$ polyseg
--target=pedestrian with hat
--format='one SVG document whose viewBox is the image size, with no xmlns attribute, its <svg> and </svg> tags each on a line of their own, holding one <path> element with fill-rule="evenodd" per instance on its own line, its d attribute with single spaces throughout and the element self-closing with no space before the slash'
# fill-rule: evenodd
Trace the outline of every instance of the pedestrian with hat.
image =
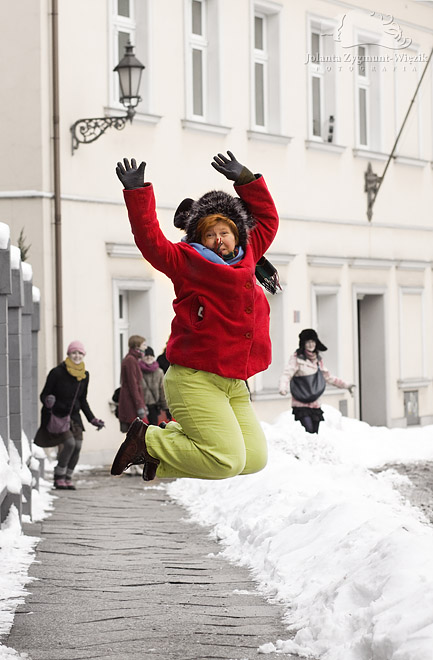
<svg viewBox="0 0 433 660">
<path fill-rule="evenodd" d="M 292 399 L 292 411 L 296 420 L 300 422 L 308 433 L 317 434 L 320 423 L 324 419 L 321 407 L 321 397 L 328 383 L 340 389 L 346 389 L 353 395 L 354 384 L 349 384 L 341 379 L 330 374 L 322 361 L 321 353 L 328 349 L 320 340 L 317 333 L 314 329 L 303 329 L 299 335 L 299 346 L 291 357 L 280 379 L 279 390 L 281 395 L 286 396 L 290 388 Z"/>
<path fill-rule="evenodd" d="M 34 443 L 42 447 L 59 446 L 57 464 L 54 469 L 54 488 L 61 490 L 75 490 L 75 486 L 72 481 L 72 477 L 79 458 L 83 440 L 84 425 L 81 418 L 80 411 L 84 414 L 87 420 L 99 431 L 105 426 L 104 422 L 93 414 L 87 400 L 87 396 L 89 381 L 89 373 L 85 368 L 84 358 L 86 353 L 83 343 L 76 339 L 68 345 L 66 359 L 50 371 L 40 396 L 43 406 L 41 412 L 41 424 L 35 436 Z M 54 422 L 59 425 L 57 433 L 50 430 Z"/>
<path fill-rule="evenodd" d="M 234 183 L 236 196 L 214 189 L 196 200 L 186 200 L 181 210 L 183 214 L 180 226 L 185 232 L 184 240 L 174 243 L 168 240 L 162 232 L 157 219 L 153 186 L 144 182 L 145 162 L 137 166 L 136 161 L 125 159 L 117 164 L 116 172 L 124 187 L 124 196 L 136 244 L 147 261 L 170 278 L 175 289 L 174 314 L 166 354 L 170 365 L 163 379 L 168 406 L 174 419 L 163 428 L 134 420 L 113 461 L 111 473 L 118 476 L 130 465 L 144 462 L 143 479 L 147 481 L 156 477 L 187 477 L 207 479 L 220 479 L 260 471 L 267 463 L 266 437 L 252 407 L 246 382 L 248 378 L 268 367 L 271 361 L 271 345 L 269 333 L 269 305 L 263 290 L 256 282 L 256 265 L 272 243 L 278 227 L 278 214 L 262 175 L 254 174 L 240 163 L 231 152 L 214 156 L 211 166 Z"/>
</svg>

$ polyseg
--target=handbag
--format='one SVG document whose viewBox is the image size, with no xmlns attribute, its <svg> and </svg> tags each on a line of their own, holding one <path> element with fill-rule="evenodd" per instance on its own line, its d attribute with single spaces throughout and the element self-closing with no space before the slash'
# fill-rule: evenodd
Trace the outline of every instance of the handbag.
<svg viewBox="0 0 433 660">
<path fill-rule="evenodd" d="M 118 406 L 119 406 L 120 392 L 121 387 L 117 387 L 119 388 L 116 388 L 112 396 L 112 400 L 115 404 L 114 413 L 117 418 L 119 417 Z"/>
<path fill-rule="evenodd" d="M 317 364 L 317 370 L 314 374 L 302 376 L 294 376 L 290 381 L 290 389 L 292 397 L 303 403 L 310 403 L 317 400 L 323 393 L 326 387 L 326 381 L 320 368 Z"/>
<path fill-rule="evenodd" d="M 50 409 L 50 418 L 47 424 L 47 431 L 52 434 L 58 435 L 64 433 L 70 429 L 71 418 L 70 416 L 72 412 L 78 392 L 80 386 L 79 382 L 75 393 L 69 413 L 66 416 L 60 417 L 56 415 Z"/>
</svg>

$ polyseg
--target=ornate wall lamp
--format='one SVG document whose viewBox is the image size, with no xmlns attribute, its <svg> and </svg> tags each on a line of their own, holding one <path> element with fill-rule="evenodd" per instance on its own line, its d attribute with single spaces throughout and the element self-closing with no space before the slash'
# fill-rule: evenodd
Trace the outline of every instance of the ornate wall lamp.
<svg viewBox="0 0 433 660">
<path fill-rule="evenodd" d="M 118 73 L 119 77 L 120 93 L 120 101 L 126 108 L 127 114 L 122 116 L 96 118 L 82 119 L 77 120 L 70 128 L 72 139 L 72 155 L 79 145 L 94 142 L 109 128 L 113 127 L 121 131 L 125 126 L 128 119 L 131 123 L 135 113 L 135 108 L 141 100 L 139 93 L 142 72 L 145 67 L 141 63 L 135 56 L 132 45 L 129 41 L 125 49 L 125 55 L 113 70 Z"/>
</svg>

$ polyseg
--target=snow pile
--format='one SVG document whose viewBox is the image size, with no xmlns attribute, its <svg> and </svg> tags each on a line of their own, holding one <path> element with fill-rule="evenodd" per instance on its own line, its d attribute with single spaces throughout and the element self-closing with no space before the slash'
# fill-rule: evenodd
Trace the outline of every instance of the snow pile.
<svg viewBox="0 0 433 660">
<path fill-rule="evenodd" d="M 8 225 L 2 222 L 0 222 L 0 249 L 3 250 L 7 249 L 9 247 L 10 239 L 10 229 Z"/>
<path fill-rule="evenodd" d="M 8 515 L 0 529 L 0 636 L 7 634 L 12 626 L 15 611 L 18 605 L 23 603 L 27 592 L 24 586 L 29 582 L 28 569 L 34 558 L 34 550 L 39 538 L 23 535 L 17 508 L 12 504 Z M 2 438 L 0 436 L 0 493 L 6 488 L 12 494 L 18 494 L 21 490 L 22 485 L 30 486 L 32 482 L 32 475 L 28 466 L 35 469 L 38 465 L 38 459 L 46 454 L 36 446 L 32 455 L 26 434 L 22 433 L 22 459 L 13 442 L 9 441 L 9 456 Z M 51 484 L 43 479 L 39 479 L 39 490 L 32 488 L 32 519 L 34 522 L 44 519 L 52 508 L 53 497 L 50 493 Z M 0 660 L 15 658 L 28 658 L 28 654 L 19 654 L 13 650 L 0 644 Z M 24 514 L 23 520 L 30 523 L 30 517 Z"/>
<path fill-rule="evenodd" d="M 356 420 L 343 418 L 335 409 L 325 406 L 326 423 L 322 424 L 318 436 L 308 435 L 289 412 L 280 416 L 273 425 L 263 424 L 269 445 L 269 463 L 261 473 L 218 482 L 184 479 L 168 484 L 168 493 L 187 507 L 193 520 L 213 527 L 213 535 L 224 545 L 223 556 L 251 569 L 261 591 L 269 598 L 281 600 L 286 605 L 287 640 L 271 640 L 259 650 L 264 654 L 277 652 L 331 660 L 431 660 L 433 645 L 433 529 L 428 525 L 421 512 L 404 501 L 394 486 L 408 481 L 392 469 L 374 475 L 368 468 L 394 462 L 433 459 L 433 427 L 406 429 L 373 428 Z"/>
</svg>

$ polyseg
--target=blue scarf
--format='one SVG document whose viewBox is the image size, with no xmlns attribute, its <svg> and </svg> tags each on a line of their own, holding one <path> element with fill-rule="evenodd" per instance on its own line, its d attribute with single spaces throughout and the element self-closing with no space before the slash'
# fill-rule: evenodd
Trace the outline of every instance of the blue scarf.
<svg viewBox="0 0 433 660">
<path fill-rule="evenodd" d="M 209 261 L 213 263 L 219 264 L 232 265 L 239 262 L 244 256 L 244 252 L 241 246 L 238 247 L 238 254 L 234 257 L 226 261 L 210 249 L 206 247 L 199 243 L 189 243 L 199 254 Z"/>
</svg>

